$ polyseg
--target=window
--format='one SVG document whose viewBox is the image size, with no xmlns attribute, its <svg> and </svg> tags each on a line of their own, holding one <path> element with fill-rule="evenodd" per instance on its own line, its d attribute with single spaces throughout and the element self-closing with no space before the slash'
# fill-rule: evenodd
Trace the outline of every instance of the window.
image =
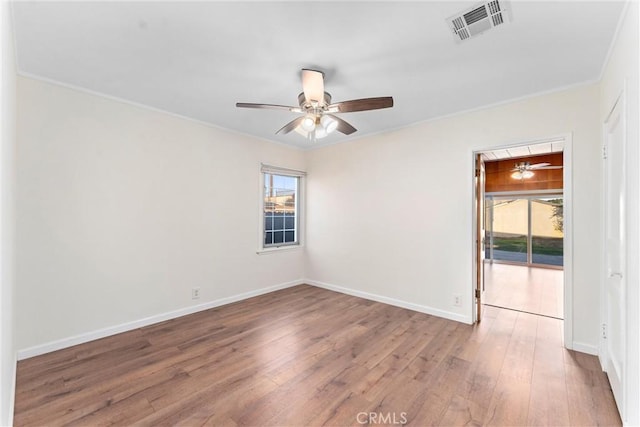
<svg viewBox="0 0 640 427">
<path fill-rule="evenodd" d="M 511 196 L 487 195 L 485 201 L 486 212 L 485 217 L 486 224 L 485 255 L 490 260 L 523 263 L 550 266 L 560 266 L 564 265 L 563 194 L 546 193 L 538 195 L 530 195 L 522 194 Z"/>
<path fill-rule="evenodd" d="M 300 182 L 305 173 L 301 172 L 278 168 L 262 165 L 263 184 L 262 205 L 263 224 L 262 231 L 262 248 L 268 248 L 295 245 L 299 244 L 299 208 Z"/>
</svg>

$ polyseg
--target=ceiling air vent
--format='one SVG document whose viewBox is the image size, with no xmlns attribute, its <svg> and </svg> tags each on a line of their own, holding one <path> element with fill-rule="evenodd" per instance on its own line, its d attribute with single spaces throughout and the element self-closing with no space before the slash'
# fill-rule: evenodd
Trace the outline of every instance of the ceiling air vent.
<svg viewBox="0 0 640 427">
<path fill-rule="evenodd" d="M 495 0 L 482 3 L 455 15 L 451 17 L 447 20 L 450 27 L 453 31 L 454 37 L 456 41 L 460 42 L 480 34 L 485 31 L 509 21 L 510 15 L 510 11 L 507 7 L 507 1 L 502 1 Z"/>
</svg>

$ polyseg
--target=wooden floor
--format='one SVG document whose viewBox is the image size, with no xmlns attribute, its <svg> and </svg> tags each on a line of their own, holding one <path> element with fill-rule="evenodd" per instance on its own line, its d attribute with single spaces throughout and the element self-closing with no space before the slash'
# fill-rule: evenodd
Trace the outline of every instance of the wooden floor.
<svg viewBox="0 0 640 427">
<path fill-rule="evenodd" d="M 484 303 L 496 306 L 537 314 L 563 319 L 564 298 L 563 277 L 563 270 L 494 263 L 485 263 L 485 292 L 483 298 Z"/>
<path fill-rule="evenodd" d="M 562 349 L 560 320 L 488 307 L 481 325 L 472 326 L 317 288 L 302 285 L 19 362 L 18 366 L 15 425 L 190 425 L 219 425 L 288 426 L 381 424 L 444 425 L 621 425 L 609 385 L 595 357 Z"/>
</svg>

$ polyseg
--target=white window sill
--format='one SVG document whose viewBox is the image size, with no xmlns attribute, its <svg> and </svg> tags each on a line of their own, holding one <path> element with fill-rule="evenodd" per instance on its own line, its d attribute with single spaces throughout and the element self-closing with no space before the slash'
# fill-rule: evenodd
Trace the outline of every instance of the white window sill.
<svg viewBox="0 0 640 427">
<path fill-rule="evenodd" d="M 297 250 L 302 248 L 302 245 L 298 244 L 294 245 L 288 245 L 272 247 L 258 249 L 256 253 L 259 255 L 263 255 L 273 253 L 284 251 Z"/>
</svg>

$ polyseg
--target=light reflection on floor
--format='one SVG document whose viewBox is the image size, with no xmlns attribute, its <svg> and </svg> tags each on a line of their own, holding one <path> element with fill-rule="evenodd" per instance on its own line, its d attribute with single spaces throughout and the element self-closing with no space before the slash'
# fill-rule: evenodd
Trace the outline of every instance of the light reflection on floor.
<svg viewBox="0 0 640 427">
<path fill-rule="evenodd" d="M 495 263 L 485 263 L 485 292 L 482 299 L 485 304 L 554 317 L 563 318 L 563 278 L 564 274 L 562 270 L 541 268 Z"/>
</svg>

